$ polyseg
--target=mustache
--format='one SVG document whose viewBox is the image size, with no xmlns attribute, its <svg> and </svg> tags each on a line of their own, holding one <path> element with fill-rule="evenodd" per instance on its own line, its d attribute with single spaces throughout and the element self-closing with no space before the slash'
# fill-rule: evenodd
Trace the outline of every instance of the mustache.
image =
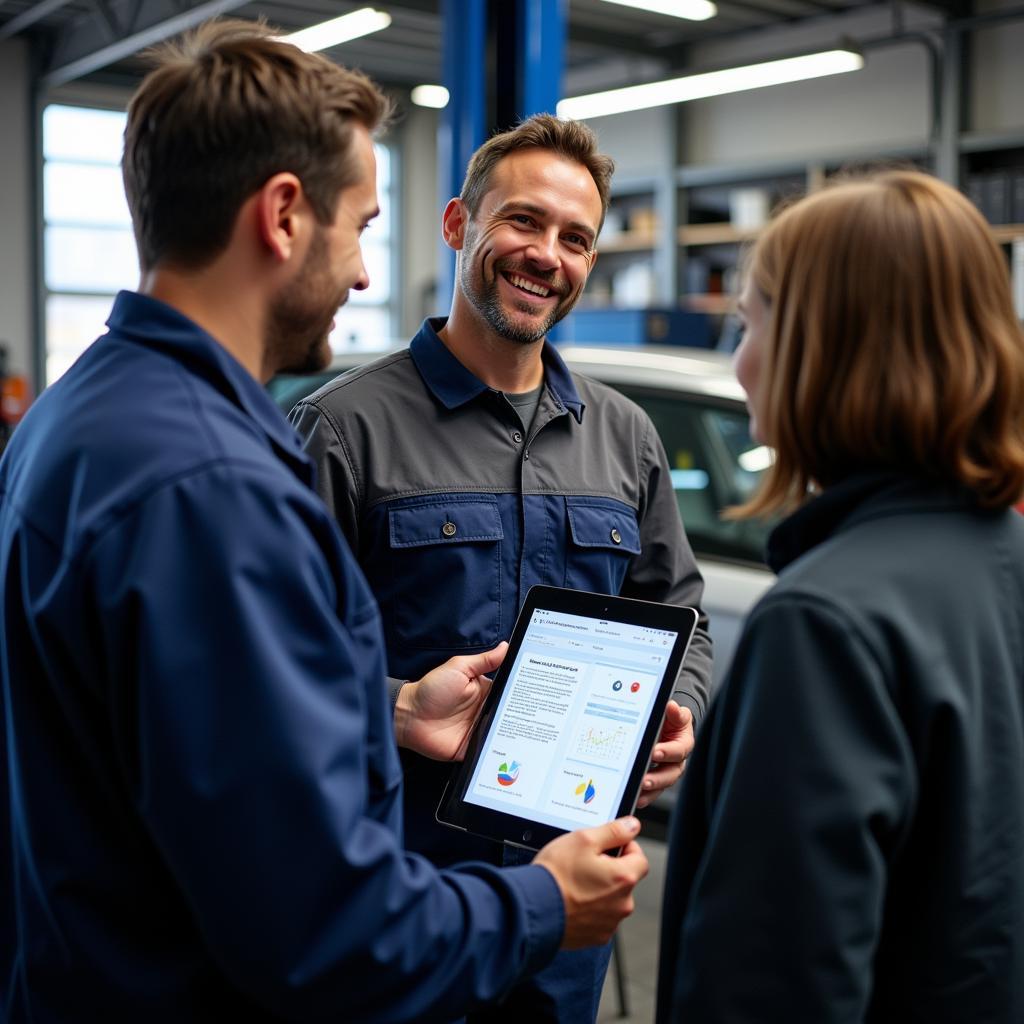
<svg viewBox="0 0 1024 1024">
<path fill-rule="evenodd" d="M 569 292 L 569 282 L 554 271 L 540 270 L 525 261 L 504 258 L 496 261 L 494 267 L 496 272 L 511 273 L 520 273 L 524 276 L 540 281 L 563 299 Z"/>
</svg>

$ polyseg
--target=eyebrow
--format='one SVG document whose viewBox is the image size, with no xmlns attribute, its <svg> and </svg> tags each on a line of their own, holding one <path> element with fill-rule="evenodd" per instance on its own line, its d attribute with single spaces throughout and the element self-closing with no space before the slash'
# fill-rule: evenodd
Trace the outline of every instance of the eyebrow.
<svg viewBox="0 0 1024 1024">
<path fill-rule="evenodd" d="M 499 208 L 498 213 L 505 214 L 512 210 L 521 210 L 544 218 L 550 214 L 547 208 L 527 202 L 513 200 Z M 594 228 L 582 222 L 572 221 L 566 226 L 570 229 L 586 236 L 592 243 L 596 236 L 596 232 Z"/>
</svg>

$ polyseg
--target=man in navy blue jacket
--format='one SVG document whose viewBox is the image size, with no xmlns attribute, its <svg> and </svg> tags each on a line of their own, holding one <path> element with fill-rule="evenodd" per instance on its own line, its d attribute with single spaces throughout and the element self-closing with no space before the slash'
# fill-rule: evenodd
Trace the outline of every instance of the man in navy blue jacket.
<svg viewBox="0 0 1024 1024">
<path fill-rule="evenodd" d="M 0 945 L 0 1015 L 12 1021 L 376 1020 L 445 1020 L 502 997 L 522 976 L 547 964 L 556 951 L 604 941 L 631 906 L 631 889 L 646 870 L 632 819 L 564 837 L 542 851 L 534 865 L 503 871 L 480 863 L 442 872 L 402 849 L 401 776 L 395 741 L 435 758 L 454 757 L 503 649 L 453 659 L 407 687 L 392 726 L 378 611 L 366 582 L 312 487 L 312 465 L 260 384 L 277 371 L 323 366 L 332 316 L 351 288 L 367 287 L 358 236 L 377 211 L 372 133 L 387 116 L 387 102 L 369 81 L 240 22 L 207 25 L 167 52 L 131 103 L 123 170 L 143 270 L 140 292 L 119 294 L 104 336 L 34 405 L 0 463 L 0 601 L 5 755 L 0 774 L 11 816 L 1 842 L 6 932 Z M 602 851 L 625 844 L 616 861 Z"/>
</svg>

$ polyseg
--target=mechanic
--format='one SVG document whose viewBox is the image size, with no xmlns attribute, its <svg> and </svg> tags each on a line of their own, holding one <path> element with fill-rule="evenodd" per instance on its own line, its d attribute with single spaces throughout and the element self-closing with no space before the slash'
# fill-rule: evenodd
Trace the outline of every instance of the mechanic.
<svg viewBox="0 0 1024 1024">
<path fill-rule="evenodd" d="M 460 197 L 448 202 L 441 221 L 445 242 L 458 253 L 455 293 L 448 318 L 427 319 L 407 349 L 344 375 L 298 404 L 291 416 L 318 468 L 318 487 L 354 551 L 382 609 L 393 697 L 402 702 L 403 682 L 452 654 L 483 651 L 507 636 L 530 586 L 545 584 L 700 607 L 703 584 L 682 526 L 664 449 L 648 416 L 618 391 L 571 373 L 545 336 L 578 302 L 597 255 L 595 246 L 608 204 L 613 162 L 598 152 L 594 134 L 581 123 L 539 114 L 486 142 L 471 159 Z M 562 953 L 548 970 L 517 989 L 503 1005 L 507 1017 L 592 1022 L 596 1015 L 609 950 Z M 408 843 L 441 866 L 469 856 L 501 863 L 501 847 L 443 828 L 434 816 L 449 771 L 445 765 L 404 753 Z M 653 759 L 660 765 L 645 778 L 644 804 L 678 778 L 709 695 L 711 646 L 703 614 Z"/>
<path fill-rule="evenodd" d="M 386 120 L 389 104 L 368 79 L 274 39 L 266 28 L 229 21 L 210 23 L 163 50 L 128 109 L 123 170 L 142 271 L 140 291 L 118 295 L 104 335 L 31 408 L 0 462 L 0 606 L 5 753 L 0 772 L 11 823 L 0 840 L 5 932 L 0 943 L 0 1016 L 9 1021 L 439 1020 L 494 1001 L 564 947 L 603 943 L 632 906 L 631 889 L 647 868 L 632 818 L 564 836 L 539 853 L 536 865 L 502 870 L 480 864 L 442 872 L 402 847 L 402 780 L 386 689 L 379 615 L 371 591 L 311 484 L 313 467 L 262 385 L 278 370 L 313 370 L 327 364 L 330 321 L 350 290 L 368 286 L 359 235 L 378 211 L 372 132 Z M 500 647 L 450 662 L 404 689 L 394 726 L 399 740 L 430 757 L 453 757 L 503 655 Z M 618 860 L 601 851 L 626 844 Z"/>
</svg>

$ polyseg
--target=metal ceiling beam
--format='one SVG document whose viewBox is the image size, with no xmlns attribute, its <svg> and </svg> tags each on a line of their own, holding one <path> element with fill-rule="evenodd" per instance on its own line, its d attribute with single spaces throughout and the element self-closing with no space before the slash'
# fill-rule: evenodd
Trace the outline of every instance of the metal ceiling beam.
<svg viewBox="0 0 1024 1024">
<path fill-rule="evenodd" d="M 646 39 L 619 32 L 610 32 L 592 27 L 574 24 L 570 21 L 568 25 L 568 42 L 594 46 L 609 50 L 613 55 L 634 55 L 648 58 L 660 56 L 659 48 Z"/>
<path fill-rule="evenodd" d="M 775 2 L 758 2 L 758 0 L 718 0 L 719 13 L 742 12 L 752 14 L 765 19 L 769 22 L 778 21 L 786 22 L 808 16 L 805 12 L 808 5 L 818 14 L 828 16 L 845 13 L 846 10 L 828 5 L 809 4 L 804 0 L 783 0 L 782 4 Z"/>
<path fill-rule="evenodd" d="M 0 27 L 0 40 L 10 37 L 29 27 L 68 4 L 71 0 L 41 0 L 20 13 Z"/>
<path fill-rule="evenodd" d="M 128 35 L 111 43 L 105 27 L 92 19 L 73 22 L 59 34 L 50 59 L 40 76 L 39 84 L 42 89 L 49 89 L 77 79 L 176 35 L 208 19 L 242 7 L 247 0 L 207 0 L 183 11 L 173 0 L 156 0 L 142 6 L 144 16 L 141 23 L 130 26 Z"/>
</svg>

